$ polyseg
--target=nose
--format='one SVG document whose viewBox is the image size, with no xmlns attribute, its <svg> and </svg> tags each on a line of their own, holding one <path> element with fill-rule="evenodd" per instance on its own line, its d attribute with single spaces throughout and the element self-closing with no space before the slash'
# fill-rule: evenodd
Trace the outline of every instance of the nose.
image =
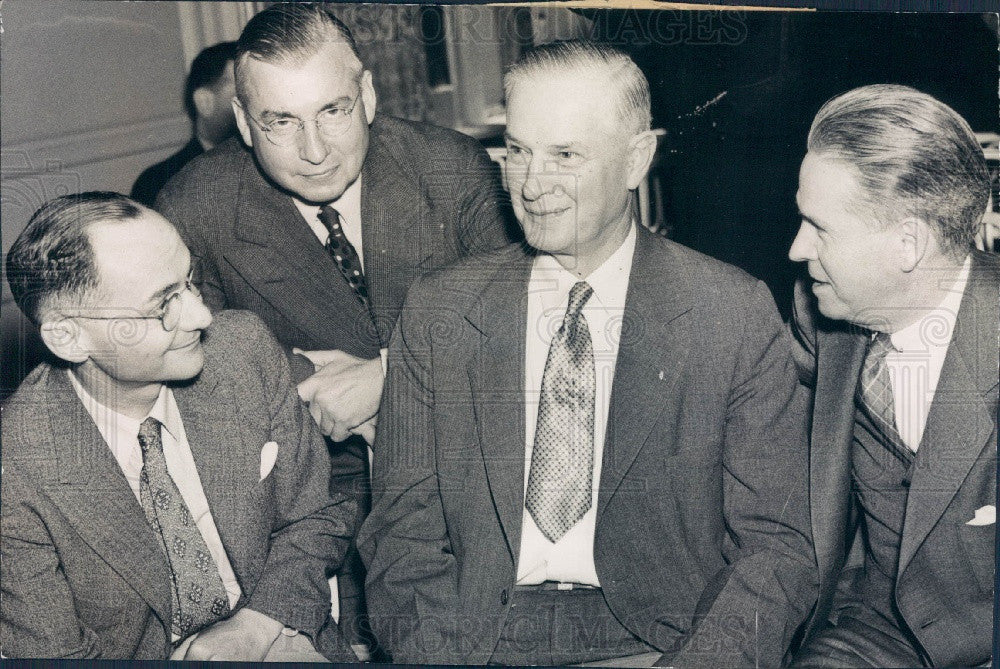
<svg viewBox="0 0 1000 669">
<path fill-rule="evenodd" d="M 521 187 L 521 194 L 524 199 L 530 201 L 537 200 L 551 190 L 555 182 L 555 175 L 546 168 L 544 156 L 534 155 L 524 167 L 524 180 Z"/>
<path fill-rule="evenodd" d="M 318 165 L 324 161 L 329 154 L 329 150 L 324 139 L 320 133 L 317 124 L 313 121 L 306 121 L 301 131 L 299 154 L 301 159 L 311 164 Z"/>
<path fill-rule="evenodd" d="M 182 312 L 178 327 L 183 330 L 188 331 L 196 331 L 205 329 L 212 323 L 212 316 L 210 311 L 203 301 L 201 297 L 188 290 L 183 292 L 180 298 L 182 301 Z"/>
<path fill-rule="evenodd" d="M 815 234 L 812 227 L 805 222 L 802 222 L 789 250 L 788 256 L 791 261 L 796 262 L 804 262 L 816 259 Z"/>
</svg>

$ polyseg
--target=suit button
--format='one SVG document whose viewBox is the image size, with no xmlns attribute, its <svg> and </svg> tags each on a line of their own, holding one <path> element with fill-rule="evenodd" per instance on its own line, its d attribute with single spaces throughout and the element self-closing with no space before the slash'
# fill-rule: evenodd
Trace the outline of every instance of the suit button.
<svg viewBox="0 0 1000 669">
<path fill-rule="evenodd" d="M 500 597 L 500 601 L 501 605 L 506 606 L 508 602 L 508 593 L 507 589 L 504 589 L 501 593 Z"/>
</svg>

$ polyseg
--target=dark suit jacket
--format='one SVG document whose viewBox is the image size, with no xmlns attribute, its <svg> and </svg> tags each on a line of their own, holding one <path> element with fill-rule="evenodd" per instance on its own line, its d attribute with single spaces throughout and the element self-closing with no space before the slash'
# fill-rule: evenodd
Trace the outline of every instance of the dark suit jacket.
<svg viewBox="0 0 1000 669">
<path fill-rule="evenodd" d="M 0 642 L 6 657 L 162 659 L 170 653 L 171 596 L 168 567 L 156 537 L 107 444 L 71 386 L 64 369 L 42 364 L 29 375 L 5 406 L 3 424 L 2 524 L 0 530 Z M 205 333 L 205 370 L 192 382 L 175 386 L 174 394 L 214 520 L 243 594 L 236 608 L 247 606 L 309 634 L 320 651 L 337 660 L 352 659 L 330 620 L 330 594 L 326 571 L 339 565 L 353 533 L 354 502 L 328 492 L 329 462 L 321 436 L 296 395 L 283 354 L 258 318 L 246 312 L 222 312 Z M 268 440 L 278 442 L 278 458 L 270 474 L 260 481 L 261 449 Z"/>
<path fill-rule="evenodd" d="M 134 199 L 147 206 L 152 207 L 159 192 L 169 179 L 179 172 L 186 164 L 196 157 L 204 153 L 204 149 L 196 137 L 192 137 L 190 141 L 176 153 L 166 159 L 147 168 L 139 175 L 132 187 L 130 196 Z"/>
<path fill-rule="evenodd" d="M 815 598 L 813 554 L 808 534 L 805 396 L 800 393 L 782 324 L 765 287 L 742 272 L 640 229 L 631 272 L 603 457 L 594 556 L 604 596 L 618 619 L 637 636 L 672 656 L 678 666 L 776 665 Z M 524 474 L 524 352 L 527 284 L 532 258 L 516 245 L 488 257 L 471 259 L 420 280 L 412 288 L 390 347 L 389 375 L 381 409 L 373 470 L 373 509 L 357 540 L 369 570 L 366 590 L 374 631 L 396 662 L 483 663 L 489 658 L 508 614 L 520 544 Z"/>
<path fill-rule="evenodd" d="M 990 658 L 993 634 L 995 525 L 968 526 L 978 507 L 996 504 L 998 380 L 1000 355 L 1000 259 L 975 251 L 969 283 L 963 297 L 952 342 L 949 347 L 916 459 L 907 504 L 895 598 L 901 614 L 935 666 L 975 666 Z M 815 315 L 813 299 L 804 283 L 796 286 L 795 329 L 804 381 L 815 384 L 810 473 L 812 526 L 821 578 L 821 599 L 811 626 L 819 630 L 828 618 L 849 542 L 854 535 L 856 501 L 852 493 L 850 456 L 855 414 L 854 394 L 867 344 L 867 333 Z"/>
<path fill-rule="evenodd" d="M 363 251 L 366 277 L 378 331 L 371 331 L 371 320 L 338 269 L 290 199 L 262 175 L 251 152 L 234 137 L 193 162 L 162 190 L 157 202 L 158 211 L 175 224 L 200 263 L 202 296 L 210 309 L 231 308 L 247 309 L 259 315 L 286 348 L 339 349 L 360 357 L 374 358 L 388 341 L 409 285 L 424 271 L 440 267 L 474 251 L 495 249 L 507 244 L 508 206 L 495 167 L 477 141 L 453 131 L 379 115 L 371 126 L 370 143 L 362 171 Z M 311 374 L 314 366 L 299 355 L 291 359 L 296 382 Z"/>
</svg>

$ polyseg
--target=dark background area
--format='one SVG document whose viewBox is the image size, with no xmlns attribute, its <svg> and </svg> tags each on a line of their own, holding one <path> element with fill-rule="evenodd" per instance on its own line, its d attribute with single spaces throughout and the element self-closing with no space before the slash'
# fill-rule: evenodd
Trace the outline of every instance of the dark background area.
<svg viewBox="0 0 1000 669">
<path fill-rule="evenodd" d="M 998 69 L 996 16 L 979 14 L 951 14 L 696 12 L 585 11 L 595 21 L 594 36 L 629 51 L 646 74 L 652 87 L 653 125 L 668 131 L 655 170 L 662 185 L 664 214 L 674 240 L 740 267 L 767 282 L 783 315 L 787 317 L 796 270 L 785 256 L 799 224 L 794 199 L 808 128 L 815 113 L 826 99 L 855 87 L 873 83 L 904 83 L 937 97 L 958 111 L 978 133 L 998 131 Z"/>
</svg>

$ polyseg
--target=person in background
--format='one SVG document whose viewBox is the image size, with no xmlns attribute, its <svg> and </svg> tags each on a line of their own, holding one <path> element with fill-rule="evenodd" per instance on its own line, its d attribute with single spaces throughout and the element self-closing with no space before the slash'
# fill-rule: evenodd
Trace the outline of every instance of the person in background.
<svg viewBox="0 0 1000 669">
<path fill-rule="evenodd" d="M 378 114 L 376 93 L 349 29 L 322 3 L 279 3 L 256 15 L 246 26 L 237 44 L 235 111 L 240 134 L 190 164 L 161 191 L 156 207 L 177 225 L 201 265 L 200 289 L 210 309 L 245 308 L 259 315 L 286 349 L 300 394 L 323 433 L 329 436 L 335 480 L 355 491 L 361 515 L 369 508 L 368 453 L 383 385 L 382 355 L 411 282 L 424 272 L 471 254 L 507 245 L 509 206 L 496 167 L 478 142 L 455 131 Z M 360 650 L 365 643 L 362 565 L 355 552 L 337 578 L 342 628 Z"/>
<path fill-rule="evenodd" d="M 190 161 L 234 134 L 236 127 L 231 101 L 235 91 L 233 64 L 236 44 L 230 41 L 210 46 L 201 51 L 193 61 L 185 84 L 184 99 L 185 109 L 192 122 L 193 136 L 181 150 L 164 160 L 147 168 L 136 180 L 131 191 L 131 197 L 146 206 L 152 207 L 160 190 L 166 182 Z"/>
<path fill-rule="evenodd" d="M 998 386 L 1000 381 L 1000 258 L 974 249 L 973 244 L 990 192 L 985 157 L 967 123 L 945 104 L 910 87 L 872 84 L 832 98 L 818 111 L 810 130 L 796 198 L 802 221 L 788 257 L 805 264 L 810 278 L 797 284 L 794 323 L 802 380 L 814 388 L 810 467 L 812 530 L 820 572 L 821 596 L 795 667 L 973 666 L 990 663 L 993 645 Z M 857 568 L 843 570 L 853 541 L 860 558 Z"/>
<path fill-rule="evenodd" d="M 259 318 L 245 311 L 208 312 L 192 279 L 192 257 L 173 226 L 157 213 L 117 193 L 91 192 L 57 198 L 40 208 L 14 243 L 7 257 L 7 275 L 16 304 L 40 329 L 41 338 L 59 362 L 38 365 L 4 406 L 0 522 L 0 647 L 7 658 L 55 658 L 355 661 L 355 657 L 332 620 L 327 572 L 339 565 L 353 536 L 356 503 L 342 491 L 330 489 L 329 461 L 323 439 L 295 392 L 285 355 Z"/>
</svg>

